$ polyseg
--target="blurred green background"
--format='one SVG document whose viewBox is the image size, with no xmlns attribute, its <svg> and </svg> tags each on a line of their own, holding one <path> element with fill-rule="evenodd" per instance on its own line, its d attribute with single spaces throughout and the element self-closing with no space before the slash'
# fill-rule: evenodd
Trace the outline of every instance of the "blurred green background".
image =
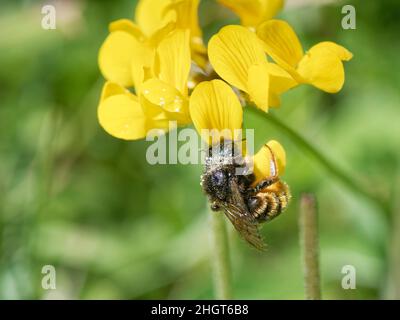
<svg viewBox="0 0 400 320">
<path fill-rule="evenodd" d="M 119 1 L 54 1 L 57 11 L 57 30 L 42 30 L 41 1 L 2 1 L 0 18 L 0 299 L 87 299 L 98 298 L 147 299 L 151 298 L 180 299 L 213 298 L 213 287 L 210 265 L 209 220 L 205 199 L 199 185 L 200 165 L 148 165 L 145 156 L 148 141 L 125 142 L 109 136 L 99 126 L 96 115 L 97 104 L 103 80 L 97 67 L 97 52 L 108 32 L 107 24 L 115 19 L 132 17 L 136 3 L 132 0 Z M 364 183 L 380 197 L 389 199 L 389 209 L 385 213 L 373 203 L 345 186 L 281 132 L 249 109 L 245 114 L 245 127 L 255 128 L 258 146 L 268 139 L 277 139 L 286 147 L 288 163 L 285 179 L 292 188 L 293 200 L 287 212 L 262 229 L 269 247 L 267 253 L 259 253 L 249 247 L 231 231 L 234 296 L 241 299 L 304 299 L 304 288 L 298 234 L 298 209 L 301 192 L 313 192 L 319 203 L 321 272 L 323 297 L 327 299 L 365 299 L 400 298 L 400 235 L 399 202 L 400 112 L 400 59 L 398 1 L 350 1 L 357 9 L 357 30 L 342 30 L 341 25 L 343 1 L 316 6 L 314 1 L 291 1 L 279 16 L 289 21 L 297 31 L 305 49 L 320 41 L 331 40 L 342 44 L 354 53 L 354 59 L 345 65 L 347 82 L 339 94 L 329 95 L 309 86 L 302 86 L 284 94 L 282 108 L 271 112 L 308 139 L 341 168 Z M 203 0 L 200 15 L 206 39 L 222 25 L 237 20 L 233 15 L 210 0 Z M 357 271 L 357 290 L 342 290 L 342 266 L 351 264 Z M 42 290 L 43 265 L 55 265 L 57 290 Z"/>
</svg>

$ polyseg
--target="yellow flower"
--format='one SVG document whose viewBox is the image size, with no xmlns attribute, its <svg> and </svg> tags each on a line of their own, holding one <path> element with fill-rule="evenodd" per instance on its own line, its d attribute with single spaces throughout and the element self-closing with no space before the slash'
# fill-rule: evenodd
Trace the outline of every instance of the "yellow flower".
<svg viewBox="0 0 400 320">
<path fill-rule="evenodd" d="M 140 87 L 140 101 L 146 106 L 152 105 L 152 109 L 159 109 L 168 113 L 169 119 L 177 121 L 177 125 L 184 125 L 191 122 L 189 114 L 188 103 L 188 78 L 190 70 L 191 62 L 189 30 L 176 29 L 161 41 L 156 51 L 155 62 L 153 67 L 149 72 L 148 77 Z"/>
<path fill-rule="evenodd" d="M 104 86 L 98 109 L 98 116 L 101 126 L 110 134 L 120 139 L 132 140 L 144 138 L 151 129 L 159 129 L 164 132 L 170 129 L 168 121 L 175 121 L 179 125 L 190 123 L 188 103 L 187 80 L 191 63 L 189 41 L 189 31 L 177 29 L 164 38 L 157 47 L 152 64 L 145 73 L 141 73 L 143 80 L 135 95 L 119 84 L 112 82 L 107 82 Z"/>
<path fill-rule="evenodd" d="M 161 113 L 156 118 L 155 114 L 151 117 L 146 114 L 145 110 L 139 102 L 138 97 L 123 87 L 118 84 L 110 82 L 106 82 L 103 88 L 98 109 L 98 117 L 100 125 L 111 135 L 118 138 L 128 140 L 134 140 L 144 138 L 149 130 L 156 128 L 164 129 L 168 128 L 168 119 L 166 115 Z M 149 113 L 152 110 L 147 109 Z"/>
<path fill-rule="evenodd" d="M 279 95 L 296 85 L 290 74 L 276 64 L 268 62 L 261 41 L 257 38 L 256 34 L 244 27 L 240 26 L 231 25 L 223 28 L 215 35 L 210 40 L 208 46 L 208 53 L 211 64 L 220 77 L 232 85 L 247 93 L 252 101 L 262 110 L 267 111 L 269 106 L 276 107 L 280 105 L 280 99 Z"/>
<path fill-rule="evenodd" d="M 263 41 L 264 51 L 274 59 L 274 61 L 288 72 L 289 72 L 298 83 L 308 83 L 326 92 L 333 93 L 340 91 L 344 83 L 345 75 L 342 61 L 349 61 L 353 55 L 345 48 L 332 42 L 322 42 L 314 45 L 305 55 L 299 40 L 294 31 L 287 22 L 280 20 L 271 20 L 263 23 L 257 29 L 257 35 Z"/>
<path fill-rule="evenodd" d="M 100 48 L 98 60 L 100 69 L 104 77 L 108 80 L 119 84 L 126 87 L 136 86 L 140 84 L 140 78 L 135 78 L 132 68 L 133 64 L 138 69 L 146 67 L 150 67 L 154 59 L 155 49 L 157 41 L 160 37 L 158 32 L 154 34 L 151 38 L 147 38 L 142 32 L 140 28 L 131 21 L 126 19 L 122 19 L 111 23 L 109 26 L 110 33 Z M 170 31 L 171 25 L 168 25 L 161 29 L 166 33 Z"/>
<path fill-rule="evenodd" d="M 202 35 L 198 24 L 197 11 L 199 0 L 141 0 L 137 6 L 135 17 L 137 24 L 127 19 L 123 19 L 112 22 L 109 26 L 110 33 L 102 45 L 99 52 L 99 66 L 102 73 L 105 78 L 110 81 L 115 82 L 125 87 L 140 86 L 143 81 L 144 75 L 143 69 L 150 68 L 153 62 L 156 49 L 161 40 L 172 31 L 177 28 L 191 30 L 191 39 L 194 56 L 200 63 L 204 63 L 205 48 L 202 42 Z"/>
<path fill-rule="evenodd" d="M 283 8 L 284 0 L 218 0 L 220 3 L 229 8 L 239 16 L 242 25 L 248 27 L 257 27 L 261 23 L 272 18 Z"/>
<path fill-rule="evenodd" d="M 216 142 L 206 133 L 217 129 L 221 134 L 222 139 L 227 140 L 238 141 L 242 125 L 243 111 L 238 98 L 230 86 L 220 80 L 213 80 L 200 83 L 194 90 L 190 98 L 190 114 L 195 127 L 198 132 L 207 143 L 211 145 Z M 254 173 L 256 176 L 256 181 L 260 181 L 266 177 L 271 176 L 271 162 L 273 156 L 278 166 L 278 174 L 283 174 L 286 164 L 286 158 L 284 149 L 278 142 L 273 140 L 267 143 L 268 147 L 264 145 L 252 158 L 254 165 Z"/>
</svg>

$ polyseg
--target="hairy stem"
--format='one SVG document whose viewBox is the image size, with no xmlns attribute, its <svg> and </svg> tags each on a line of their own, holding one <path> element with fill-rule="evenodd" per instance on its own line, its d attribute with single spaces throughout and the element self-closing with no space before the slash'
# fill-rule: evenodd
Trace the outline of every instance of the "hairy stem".
<svg viewBox="0 0 400 320">
<path fill-rule="evenodd" d="M 400 300 L 400 200 L 398 196 L 400 189 L 400 173 L 397 173 L 392 193 L 393 202 L 391 220 L 392 218 L 391 229 L 391 233 L 389 238 L 388 261 L 388 272 L 387 277 L 386 290 L 384 298 L 394 300 Z"/>
<path fill-rule="evenodd" d="M 390 246 L 389 249 L 389 275 L 388 292 L 386 298 L 394 300 L 400 300 L 400 211 L 395 211 L 393 217 L 394 221 L 393 222 L 393 227 Z"/>
<path fill-rule="evenodd" d="M 226 225 L 225 218 L 221 212 L 210 212 L 211 216 L 211 229 L 212 247 L 213 253 L 212 260 L 215 293 L 216 299 L 232 299 L 231 276 L 231 268 L 229 248 Z"/>
<path fill-rule="evenodd" d="M 385 214 L 390 215 L 390 207 L 387 201 L 383 200 L 381 196 L 376 194 L 376 191 L 369 189 L 358 181 L 351 177 L 350 174 L 345 171 L 330 160 L 324 155 L 314 146 L 301 135 L 281 121 L 281 120 L 276 117 L 257 108 L 251 108 L 270 123 L 281 130 L 285 134 L 299 147 L 304 151 L 310 155 L 331 174 L 354 192 L 359 194 L 376 204 Z"/>
<path fill-rule="evenodd" d="M 301 197 L 299 221 L 300 239 L 300 244 L 302 252 L 304 273 L 305 291 L 306 299 L 311 300 L 320 300 L 321 296 L 318 251 L 318 222 L 316 202 L 314 196 L 310 194 L 305 194 Z"/>
</svg>

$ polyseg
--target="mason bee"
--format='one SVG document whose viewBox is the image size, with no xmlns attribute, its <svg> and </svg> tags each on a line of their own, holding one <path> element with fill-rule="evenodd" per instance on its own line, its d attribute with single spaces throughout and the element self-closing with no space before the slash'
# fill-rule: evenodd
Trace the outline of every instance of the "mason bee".
<svg viewBox="0 0 400 320">
<path fill-rule="evenodd" d="M 246 172 L 247 165 L 246 161 L 236 143 L 232 141 L 225 141 L 216 146 L 215 145 L 209 148 L 205 161 L 204 171 L 201 177 L 201 186 L 208 197 L 212 211 L 223 211 L 235 228 L 246 241 L 259 250 L 263 250 L 265 246 L 264 242 L 259 232 L 258 228 L 260 224 L 271 220 L 280 214 L 287 206 L 291 197 L 289 188 L 287 184 L 279 179 L 276 161 L 271 149 L 266 145 L 271 152 L 272 158 L 271 163 L 264 164 L 271 167 L 271 176 L 267 177 L 253 186 L 255 181 L 255 177 L 253 173 Z M 237 174 L 239 169 L 241 174 Z"/>
</svg>

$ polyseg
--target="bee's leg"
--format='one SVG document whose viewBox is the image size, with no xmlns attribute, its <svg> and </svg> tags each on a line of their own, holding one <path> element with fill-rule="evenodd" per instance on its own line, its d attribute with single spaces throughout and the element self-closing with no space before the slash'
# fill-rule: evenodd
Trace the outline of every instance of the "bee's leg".
<svg viewBox="0 0 400 320">
<path fill-rule="evenodd" d="M 272 220 L 274 218 L 280 214 L 282 210 L 281 204 L 281 200 L 275 193 L 269 192 L 264 193 L 259 193 L 256 195 L 249 198 L 247 204 L 250 212 L 255 219 L 260 223 Z"/>
<path fill-rule="evenodd" d="M 267 178 L 259 182 L 252 190 L 253 193 L 257 193 L 267 187 L 270 186 L 275 183 L 279 180 L 279 177 L 277 176 L 274 176 Z"/>
<path fill-rule="evenodd" d="M 216 212 L 221 210 L 221 208 L 215 201 L 211 203 L 210 206 L 210 207 L 212 211 L 216 211 Z"/>
<path fill-rule="evenodd" d="M 280 181 L 277 190 L 271 191 L 265 190 L 249 197 L 247 201 L 248 207 L 251 214 L 255 217 L 257 221 L 262 222 L 269 221 L 279 215 L 287 208 L 292 196 L 290 190 L 288 186 L 285 182 Z"/>
</svg>

